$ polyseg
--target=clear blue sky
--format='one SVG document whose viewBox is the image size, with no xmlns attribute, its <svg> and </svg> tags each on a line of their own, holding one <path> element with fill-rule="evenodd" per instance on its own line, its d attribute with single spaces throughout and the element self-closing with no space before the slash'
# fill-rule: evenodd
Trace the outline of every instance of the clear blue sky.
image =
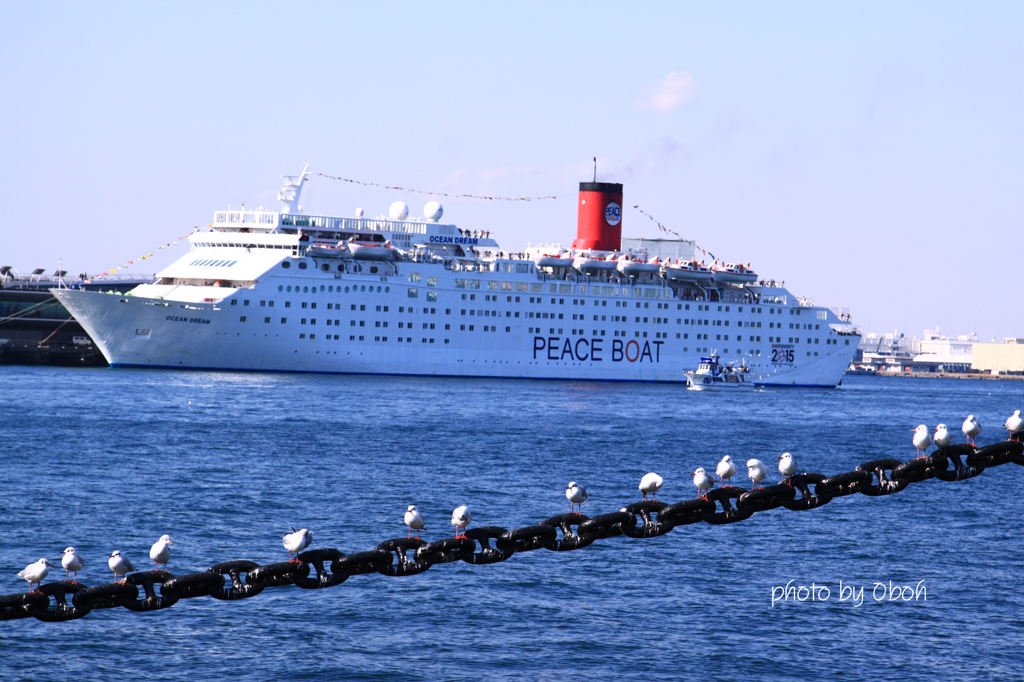
<svg viewBox="0 0 1024 682">
<path fill-rule="evenodd" d="M 446 218 L 464 227 L 491 229 L 506 248 L 574 238 L 577 181 L 591 179 L 591 157 L 599 157 L 599 178 L 625 184 L 624 234 L 658 236 L 633 203 L 724 259 L 746 262 L 820 304 L 849 308 L 864 331 L 941 329 L 951 335 L 976 331 L 984 337 L 1024 336 L 1019 309 L 1003 302 L 1020 299 L 1024 152 L 1023 3 L 862 2 L 638 3 L 350 3 L 302 2 L 7 2 L 0 5 L 0 62 L 4 71 L 0 129 L 0 183 L 6 208 L 0 262 L 20 268 L 55 267 L 59 258 L 71 272 L 95 272 L 123 264 L 210 221 L 213 210 L 241 204 L 275 206 L 280 174 L 296 174 L 306 158 L 317 172 L 415 188 L 493 195 L 556 194 L 562 200 L 528 203 L 446 200 Z M 374 215 L 401 198 L 417 213 L 427 198 L 313 178 L 304 201 L 307 211 L 347 215 L 358 205 Z"/>
</svg>

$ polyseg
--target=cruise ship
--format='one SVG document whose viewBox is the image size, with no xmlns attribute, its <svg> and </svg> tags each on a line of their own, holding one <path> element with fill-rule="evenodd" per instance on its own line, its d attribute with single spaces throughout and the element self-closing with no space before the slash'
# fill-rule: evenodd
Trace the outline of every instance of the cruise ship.
<svg viewBox="0 0 1024 682">
<path fill-rule="evenodd" d="M 55 289 L 51 290 L 83 326 L 112 366 L 191 369 L 686 383 L 686 374 L 708 353 L 750 367 L 749 380 L 761 386 L 837 387 L 858 346 L 859 334 L 847 315 L 815 305 L 772 281 L 765 281 L 747 264 L 701 261 L 702 251 L 694 242 L 680 239 L 623 239 L 621 183 L 580 182 L 576 238 L 568 249 L 555 244 L 531 246 L 513 254 L 502 249 L 488 231 L 463 229 L 442 221 L 443 209 L 437 201 L 427 202 L 422 217 L 411 217 L 404 201 L 393 202 L 385 217 L 336 217 L 305 214 L 299 203 L 309 166 L 299 176 L 287 176 L 278 197 L 281 210 L 217 210 L 208 228 L 189 235 L 190 251 L 147 282 L 121 293 Z"/>
</svg>

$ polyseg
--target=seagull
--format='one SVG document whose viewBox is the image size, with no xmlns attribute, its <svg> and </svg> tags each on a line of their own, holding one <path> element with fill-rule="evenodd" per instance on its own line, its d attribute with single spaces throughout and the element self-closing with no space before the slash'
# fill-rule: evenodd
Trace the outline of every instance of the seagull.
<svg viewBox="0 0 1024 682">
<path fill-rule="evenodd" d="M 935 428 L 935 433 L 933 441 L 936 446 L 940 448 L 944 448 L 950 446 L 952 443 L 952 437 L 947 428 L 946 424 L 942 423 L 937 425 Z"/>
<path fill-rule="evenodd" d="M 750 459 L 747 461 L 748 475 L 752 482 L 758 484 L 758 487 L 761 487 L 759 483 L 767 477 L 767 469 L 763 462 L 758 459 Z"/>
<path fill-rule="evenodd" d="M 74 547 L 68 546 L 63 552 L 61 563 L 66 571 L 66 581 L 71 571 L 76 573 L 75 583 L 77 581 L 77 572 L 83 568 L 85 562 L 77 552 Z"/>
<path fill-rule="evenodd" d="M 1004 423 L 1004 427 L 1010 432 L 1011 437 L 1023 431 L 1024 431 L 1024 419 L 1021 415 L 1021 410 L 1016 409 L 1010 417 L 1008 417 Z"/>
<path fill-rule="evenodd" d="M 118 575 L 122 576 L 122 584 L 124 581 L 124 577 L 129 572 L 133 572 L 136 570 L 129 560 L 121 554 L 120 550 L 115 550 L 109 555 L 108 566 L 114 573 L 114 581 L 117 582 Z"/>
<path fill-rule="evenodd" d="M 715 480 L 713 477 L 707 474 L 703 467 L 700 467 L 693 472 L 693 484 L 698 488 L 699 497 L 706 499 L 707 490 L 714 486 Z"/>
<path fill-rule="evenodd" d="M 779 472 L 783 475 L 783 481 L 797 472 L 797 464 L 795 459 L 789 452 L 785 452 L 780 456 L 778 458 L 779 462 L 778 467 Z"/>
<path fill-rule="evenodd" d="M 981 433 L 981 426 L 972 413 L 965 420 L 962 426 L 962 431 L 967 436 L 969 445 L 975 446 L 975 437 Z"/>
<path fill-rule="evenodd" d="M 419 539 L 419 531 L 425 528 L 423 517 L 415 505 L 409 505 L 404 515 L 404 522 L 408 527 L 409 531 L 406 538 L 412 537 L 412 530 L 416 529 L 416 539 Z"/>
<path fill-rule="evenodd" d="M 573 505 L 580 505 L 580 509 L 575 512 L 581 514 L 581 504 L 588 499 L 589 495 L 586 489 L 574 481 L 570 481 L 566 488 L 565 495 L 570 502 L 570 513 L 573 513 Z"/>
<path fill-rule="evenodd" d="M 283 545 L 289 554 L 289 561 L 298 561 L 297 554 L 310 545 L 312 540 L 313 532 L 305 528 L 297 530 L 292 526 L 292 533 L 283 536 Z M 297 556 L 292 557 L 293 554 Z"/>
<path fill-rule="evenodd" d="M 452 525 L 456 527 L 455 538 L 465 537 L 465 529 L 470 522 L 471 516 L 469 508 L 465 505 L 461 505 L 453 510 L 451 520 Z"/>
<path fill-rule="evenodd" d="M 166 565 L 170 557 L 170 546 L 174 544 L 168 534 L 163 534 L 157 542 L 153 544 L 150 550 L 149 555 L 154 562 L 155 570 L 159 570 L 159 565 L 163 563 L 166 572 Z"/>
<path fill-rule="evenodd" d="M 663 484 L 663 478 L 659 475 L 653 472 L 651 472 L 644 475 L 641 480 L 639 485 L 639 489 L 642 493 L 645 501 L 647 500 L 647 495 L 651 493 L 653 501 L 657 499 L 653 497 Z"/>
<path fill-rule="evenodd" d="M 929 432 L 928 428 L 925 424 L 921 424 L 913 430 L 914 434 L 912 438 L 913 444 L 917 450 L 918 458 L 922 457 L 922 451 L 926 450 L 932 443 L 932 437 Z"/>
<path fill-rule="evenodd" d="M 18 572 L 17 575 L 29 582 L 30 593 L 35 591 L 32 587 L 32 583 L 40 584 L 49 572 L 49 568 L 55 565 L 45 558 L 41 558 L 35 562 L 26 566 L 23 570 Z"/>
<path fill-rule="evenodd" d="M 736 469 L 731 456 L 725 455 L 718 464 L 716 468 L 716 473 L 724 484 L 727 479 L 731 488 L 731 477 L 735 474 Z"/>
</svg>

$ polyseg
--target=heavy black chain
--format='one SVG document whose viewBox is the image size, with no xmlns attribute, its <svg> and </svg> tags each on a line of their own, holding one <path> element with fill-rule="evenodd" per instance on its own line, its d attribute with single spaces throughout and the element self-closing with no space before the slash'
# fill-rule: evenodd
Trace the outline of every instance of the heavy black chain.
<svg viewBox="0 0 1024 682">
<path fill-rule="evenodd" d="M 980 448 L 956 444 L 907 462 L 890 458 L 867 461 L 851 471 L 827 477 L 818 473 L 796 474 L 783 483 L 752 490 L 729 486 L 710 490 L 705 497 L 671 504 L 653 500 L 632 503 L 618 511 L 592 517 L 576 513 L 561 514 L 535 525 L 511 530 L 493 526 L 466 529 L 466 538 L 448 538 L 428 543 L 420 539 L 398 538 L 384 541 L 373 550 L 347 555 L 334 548 L 305 551 L 292 561 L 262 565 L 244 560 L 221 562 L 203 572 L 176 576 L 166 571 L 132 572 L 124 582 L 89 587 L 82 583 L 65 581 L 43 584 L 37 591 L 0 596 L 0 621 L 34 617 L 47 623 L 79 619 L 94 610 L 121 607 L 137 612 L 165 609 L 181 600 L 207 596 L 221 600 L 238 600 L 256 596 L 265 589 L 293 585 L 308 590 L 335 586 L 355 575 L 374 573 L 398 577 L 419 574 L 436 565 L 460 561 L 476 564 L 491 564 L 507 560 L 515 554 L 540 549 L 569 551 L 581 549 L 600 539 L 623 535 L 632 538 L 652 538 L 700 521 L 722 525 L 744 520 L 756 513 L 783 507 L 797 511 L 817 508 L 838 497 L 859 493 L 873 497 L 896 494 L 911 484 L 931 479 L 960 481 L 977 476 L 986 469 L 1012 462 L 1024 466 L 1024 446 L 1019 440 L 1008 440 Z"/>
</svg>

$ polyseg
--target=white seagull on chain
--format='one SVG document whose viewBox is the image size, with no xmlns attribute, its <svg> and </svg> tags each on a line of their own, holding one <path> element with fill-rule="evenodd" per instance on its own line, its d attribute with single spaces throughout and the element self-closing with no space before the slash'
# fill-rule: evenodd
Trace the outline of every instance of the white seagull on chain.
<svg viewBox="0 0 1024 682">
<path fill-rule="evenodd" d="M 1004 426 L 1009 432 L 1011 437 L 1019 433 L 1024 432 L 1024 419 L 1021 415 L 1021 409 L 1016 409 L 1013 414 L 1004 421 Z"/>
<path fill-rule="evenodd" d="M 117 582 L 118 575 L 122 575 L 122 582 L 124 582 L 124 577 L 128 573 L 136 570 L 129 560 L 121 554 L 120 550 L 115 550 L 109 555 L 108 566 L 114 573 L 114 581 Z"/>
<path fill-rule="evenodd" d="M 407 538 L 412 536 L 412 531 L 416 529 L 416 539 L 419 539 L 419 531 L 425 529 L 424 521 L 422 516 L 415 505 L 409 505 L 404 515 L 404 522 L 408 529 Z"/>
<path fill-rule="evenodd" d="M 754 458 L 747 460 L 748 475 L 752 482 L 753 483 L 757 483 L 760 487 L 760 482 L 764 480 L 767 476 L 767 468 L 761 460 Z"/>
<path fill-rule="evenodd" d="M 790 452 L 784 452 L 779 458 L 778 469 L 783 477 L 783 481 L 797 472 L 797 464 L 795 459 Z"/>
<path fill-rule="evenodd" d="M 703 467 L 700 467 L 693 472 L 693 482 L 698 490 L 698 496 L 705 499 L 707 495 L 706 491 L 714 486 L 715 482 L 714 478 L 707 474 Z"/>
<path fill-rule="evenodd" d="M 292 532 L 283 536 L 282 544 L 289 554 L 289 561 L 298 561 L 297 554 L 310 545 L 312 540 L 313 532 L 305 528 L 297 530 L 292 526 Z M 293 554 L 296 555 L 293 560 Z"/>
<path fill-rule="evenodd" d="M 972 414 L 967 417 L 963 423 L 962 428 L 963 433 L 967 436 L 969 445 L 975 446 L 975 437 L 980 434 L 982 429 L 980 424 L 973 414 Z"/>
<path fill-rule="evenodd" d="M 171 554 L 170 547 L 173 543 L 169 535 L 165 534 L 160 537 L 158 541 L 152 545 L 149 554 L 150 558 L 154 561 L 155 570 L 159 570 L 159 565 L 163 563 L 165 571 Z"/>
<path fill-rule="evenodd" d="M 731 477 L 736 473 L 736 468 L 730 455 L 725 455 L 718 464 L 716 468 L 716 473 L 719 477 L 723 486 L 727 480 L 731 488 Z"/>
<path fill-rule="evenodd" d="M 917 450 L 918 458 L 922 458 L 922 452 L 932 445 L 932 437 L 927 426 L 924 424 L 920 424 L 913 430 L 912 442 Z"/>
<path fill-rule="evenodd" d="M 933 440 L 934 444 L 939 448 L 949 447 L 952 443 L 952 436 L 949 432 L 946 424 L 940 423 L 935 428 L 935 434 Z"/>
<path fill-rule="evenodd" d="M 83 568 L 85 562 L 77 552 L 74 547 L 68 546 L 63 552 L 61 563 L 66 571 L 66 576 L 65 580 L 68 580 L 70 572 L 75 572 L 75 582 L 77 582 L 77 572 Z"/>
<path fill-rule="evenodd" d="M 26 566 L 23 570 L 18 572 L 17 576 L 22 578 L 29 582 L 30 592 L 34 592 L 33 583 L 39 584 L 47 575 L 50 567 L 55 566 L 45 558 L 40 558 L 35 562 Z"/>
<path fill-rule="evenodd" d="M 465 505 L 461 505 L 453 510 L 451 520 L 452 525 L 456 527 L 455 537 L 465 537 L 465 528 L 469 525 L 471 518 L 470 509 Z"/>
<path fill-rule="evenodd" d="M 652 499 L 656 501 L 656 498 L 653 497 L 663 485 L 663 477 L 653 472 L 645 474 L 642 478 L 639 485 L 639 489 L 643 495 L 646 502 L 648 494 L 652 495 Z"/>
<path fill-rule="evenodd" d="M 570 513 L 573 513 L 573 506 L 579 504 L 580 508 L 574 513 L 581 514 L 581 508 L 582 503 L 588 499 L 589 495 L 586 489 L 574 481 L 570 481 L 567 486 L 565 493 L 566 498 L 570 501 Z"/>
</svg>

